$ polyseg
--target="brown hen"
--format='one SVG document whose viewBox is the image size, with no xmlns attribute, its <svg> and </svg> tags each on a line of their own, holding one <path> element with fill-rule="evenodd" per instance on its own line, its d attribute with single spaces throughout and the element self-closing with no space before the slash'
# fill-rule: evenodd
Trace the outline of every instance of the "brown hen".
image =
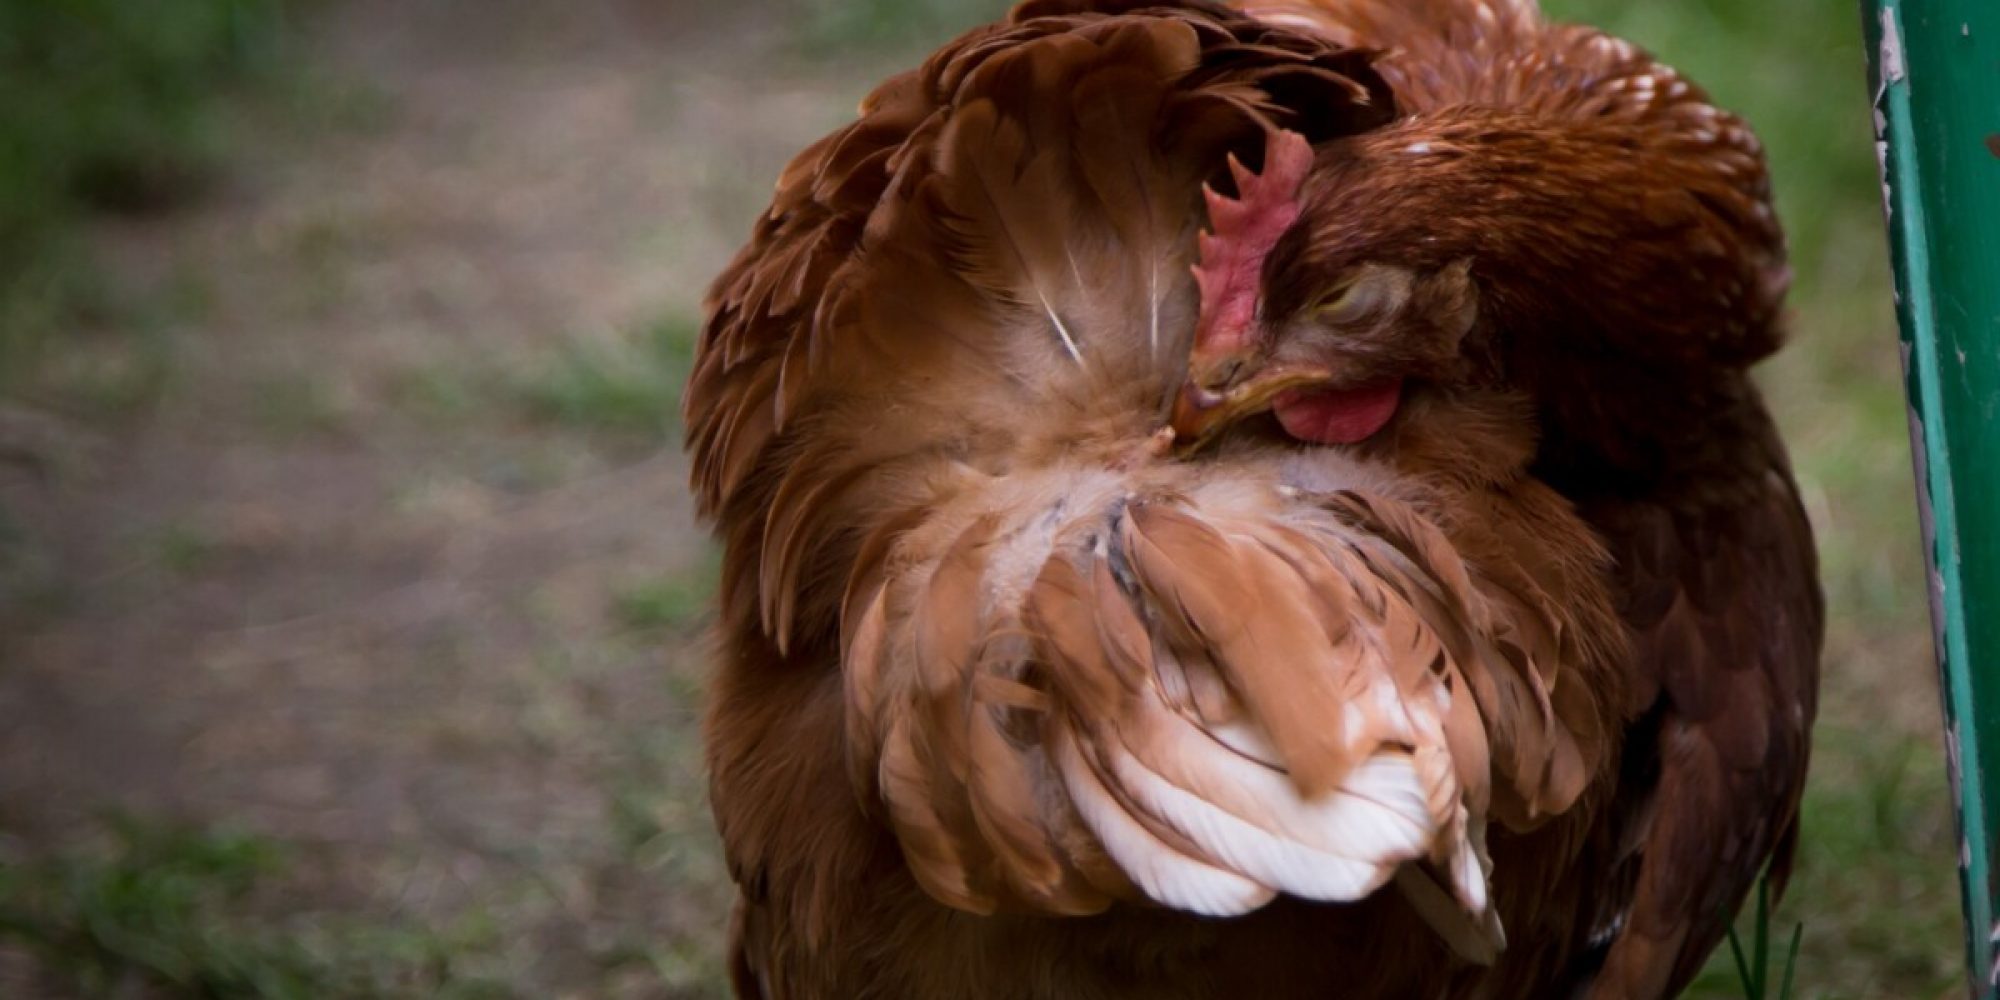
<svg viewBox="0 0 2000 1000">
<path fill-rule="evenodd" d="M 725 542 L 721 645 L 707 730 L 714 809 L 739 888 L 731 967 L 739 994 L 764 997 L 1663 997 L 1690 979 L 1766 859 L 1788 860 L 1813 711 L 1821 617 L 1811 542 L 1782 451 L 1744 368 L 1777 347 L 1784 255 L 1755 138 L 1692 86 L 1622 41 L 1544 22 L 1526 0 L 1298 0 L 1250 8 L 1032 1 L 876 89 L 857 120 L 797 157 L 746 249 L 716 283 L 686 406 L 696 490 Z"/>
</svg>

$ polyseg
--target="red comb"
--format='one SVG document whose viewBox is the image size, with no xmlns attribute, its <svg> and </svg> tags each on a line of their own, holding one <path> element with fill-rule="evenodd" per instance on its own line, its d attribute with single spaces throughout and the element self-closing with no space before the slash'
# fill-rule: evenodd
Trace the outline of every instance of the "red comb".
<svg viewBox="0 0 2000 1000">
<path fill-rule="evenodd" d="M 1297 193 L 1313 161 L 1312 148 L 1303 136 L 1287 129 L 1268 133 L 1262 174 L 1250 172 L 1232 154 L 1227 161 L 1238 191 L 1237 199 L 1226 198 L 1205 185 L 1203 189 L 1211 231 L 1198 235 L 1199 263 L 1193 267 L 1200 293 L 1200 311 L 1194 344 L 1199 351 L 1218 352 L 1242 346 L 1253 334 L 1262 265 L 1276 243 L 1302 212 Z"/>
</svg>

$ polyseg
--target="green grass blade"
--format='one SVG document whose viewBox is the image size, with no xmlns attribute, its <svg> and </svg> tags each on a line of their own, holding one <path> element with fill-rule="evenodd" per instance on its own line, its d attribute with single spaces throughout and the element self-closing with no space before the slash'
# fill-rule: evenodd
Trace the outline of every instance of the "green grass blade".
<svg viewBox="0 0 2000 1000">
<path fill-rule="evenodd" d="M 1798 955 L 1801 948 L 1803 923 L 1795 923 L 1788 950 L 1777 1000 L 1791 1000 Z"/>
<path fill-rule="evenodd" d="M 1754 961 L 1755 987 L 1752 1000 L 1766 1000 L 1768 980 L 1769 908 L 1769 884 L 1767 875 L 1759 878 L 1757 889 L 1757 905 L 1754 930 Z"/>
<path fill-rule="evenodd" d="M 1751 1000 L 1756 1000 L 1755 988 L 1748 964 L 1737 932 L 1733 924 L 1728 928 L 1727 939 L 1739 978 L 1744 990 L 1745 997 Z"/>
</svg>

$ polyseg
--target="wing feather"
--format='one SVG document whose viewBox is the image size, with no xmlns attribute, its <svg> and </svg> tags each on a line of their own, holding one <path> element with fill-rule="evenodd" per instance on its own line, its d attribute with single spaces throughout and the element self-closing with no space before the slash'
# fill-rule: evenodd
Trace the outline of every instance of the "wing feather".
<svg viewBox="0 0 2000 1000">
<path fill-rule="evenodd" d="M 1624 613 L 1635 632 L 1637 668 L 1656 680 L 1658 729 L 1654 742 L 1627 751 L 1657 764 L 1657 785 L 1620 790 L 1641 807 L 1631 847 L 1638 882 L 1591 997 L 1672 995 L 1697 974 L 1766 864 L 1780 894 L 1789 870 L 1814 714 L 1824 611 L 1810 530 L 1774 436 L 1755 444 L 1771 464 L 1747 497 L 1705 509 L 1626 504 L 1595 512 L 1616 550 L 1647 554 L 1623 564 L 1621 584 L 1633 595 Z"/>
</svg>

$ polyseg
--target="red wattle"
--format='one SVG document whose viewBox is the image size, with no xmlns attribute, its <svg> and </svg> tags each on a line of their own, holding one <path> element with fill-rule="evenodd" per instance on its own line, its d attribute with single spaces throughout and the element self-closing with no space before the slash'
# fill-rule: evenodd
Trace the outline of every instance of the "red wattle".
<svg viewBox="0 0 2000 1000">
<path fill-rule="evenodd" d="M 1279 395 L 1273 409 L 1284 430 L 1294 438 L 1315 444 L 1352 444 L 1365 440 L 1383 428 L 1395 414 L 1400 402 L 1402 379 L 1395 379 L 1353 389 L 1319 390 L 1295 390 Z"/>
</svg>

